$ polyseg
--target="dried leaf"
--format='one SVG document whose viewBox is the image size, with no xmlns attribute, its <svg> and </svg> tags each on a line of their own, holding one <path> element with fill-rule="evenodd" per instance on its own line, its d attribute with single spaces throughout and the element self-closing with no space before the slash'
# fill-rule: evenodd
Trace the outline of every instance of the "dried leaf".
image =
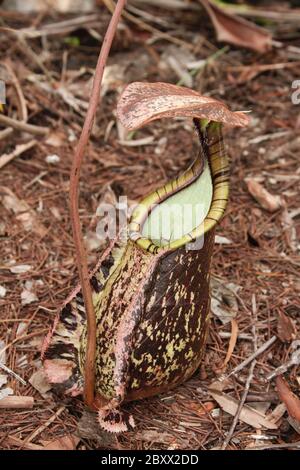
<svg viewBox="0 0 300 470">
<path fill-rule="evenodd" d="M 59 208 L 55 206 L 50 207 L 49 209 L 54 217 L 56 219 L 60 221 L 62 218 Z"/>
<path fill-rule="evenodd" d="M 262 53 L 268 51 L 271 47 L 271 42 L 272 38 L 270 33 L 266 30 L 248 21 L 233 14 L 218 6 L 210 0 L 200 0 L 203 6 L 206 10 L 212 21 L 219 41 L 222 41 L 254 50 Z"/>
<path fill-rule="evenodd" d="M 84 2 L 81 0 L 47 0 L 47 6 L 52 8 L 62 13 L 80 12 L 80 13 L 92 11 L 94 7 L 94 0 L 85 0 Z M 26 2 L 23 0 L 4 0 L 4 4 L 1 7 L 8 10 L 14 10 L 22 13 L 39 12 L 45 10 L 45 0 L 26 0 Z"/>
<path fill-rule="evenodd" d="M 94 243 L 98 243 L 99 247 L 105 246 L 108 240 L 115 238 L 119 228 L 119 220 L 116 216 L 114 211 L 122 209 L 118 205 L 118 200 L 117 196 L 111 186 L 107 184 L 102 191 L 101 198 L 94 217 L 91 222 L 90 228 L 95 234 L 90 236 L 94 242 Z"/>
<path fill-rule="evenodd" d="M 265 415 L 269 409 L 271 405 L 271 402 L 267 402 L 268 401 L 264 402 L 251 402 L 251 408 L 254 409 L 261 414 Z M 268 420 L 270 419 L 268 414 L 268 417 L 267 415 Z"/>
<path fill-rule="evenodd" d="M 117 63 L 116 64 L 108 65 L 106 66 L 104 71 L 101 89 L 101 96 L 104 97 L 109 91 L 113 90 L 117 90 L 124 85 L 125 81 L 125 73 L 127 65 L 123 64 L 121 65 Z"/>
<path fill-rule="evenodd" d="M 158 431 L 154 430 L 145 430 L 136 434 L 135 438 L 136 440 L 140 440 L 146 442 L 152 442 L 164 444 L 169 444 L 171 441 L 173 437 L 172 435 L 165 432 Z"/>
<path fill-rule="evenodd" d="M 5 287 L 1 285 L 0 286 L 0 298 L 4 298 L 6 294 L 7 291 Z"/>
<path fill-rule="evenodd" d="M 216 408 L 216 404 L 210 401 L 202 404 L 201 404 L 194 402 L 186 402 L 186 406 L 190 409 L 194 411 L 200 416 L 206 415 L 206 414 L 211 412 L 212 410 Z"/>
<path fill-rule="evenodd" d="M 61 148 L 64 143 L 66 142 L 66 135 L 62 132 L 56 130 L 49 133 L 45 141 L 46 144 L 51 146 Z"/>
<path fill-rule="evenodd" d="M 297 252 L 298 248 L 298 238 L 297 234 L 296 225 L 292 217 L 293 213 L 289 213 L 285 207 L 282 212 L 281 217 L 283 229 L 286 234 L 287 243 L 293 252 Z"/>
<path fill-rule="evenodd" d="M 5 223 L 3 222 L 5 221 L 0 221 L 0 237 L 3 237 L 7 235 L 7 228 Z"/>
<path fill-rule="evenodd" d="M 270 194 L 261 184 L 256 181 L 252 180 L 246 181 L 248 190 L 254 199 L 259 203 L 261 207 L 270 212 L 274 212 L 278 210 L 281 206 L 281 201 L 280 197 Z"/>
<path fill-rule="evenodd" d="M 0 374 L 0 388 L 7 383 L 7 376 Z"/>
<path fill-rule="evenodd" d="M 38 301 L 38 299 L 35 293 L 30 291 L 26 289 L 24 289 L 21 293 L 21 302 L 23 306 L 30 304 L 34 302 Z"/>
<path fill-rule="evenodd" d="M 281 375 L 276 378 L 276 385 L 279 397 L 285 404 L 287 408 L 289 415 L 294 419 L 300 423 L 300 400 L 290 389 L 286 381 Z"/>
<path fill-rule="evenodd" d="M 62 383 L 68 380 L 72 374 L 73 366 L 73 362 L 69 360 L 65 359 L 55 359 L 51 360 L 44 360 L 44 370 L 46 374 L 47 380 L 51 383 Z"/>
<path fill-rule="evenodd" d="M 88 231 L 84 237 L 84 241 L 86 249 L 89 253 L 93 251 L 99 250 L 105 247 L 106 243 L 106 238 L 102 237 L 93 231 Z"/>
<path fill-rule="evenodd" d="M 293 320 L 286 315 L 281 311 L 279 311 L 279 315 L 277 325 L 277 335 L 282 342 L 289 342 L 293 341 L 296 337 L 297 331 L 294 323 Z"/>
<path fill-rule="evenodd" d="M 218 244 L 222 244 L 220 245 L 227 244 L 232 244 L 232 241 L 226 237 L 218 235 L 216 235 L 215 238 L 215 243 Z"/>
<path fill-rule="evenodd" d="M 50 396 L 46 394 L 51 390 L 51 386 L 49 383 L 47 379 L 47 377 L 43 369 L 38 369 L 37 371 L 33 373 L 29 380 L 30 384 L 45 398 Z"/>
<path fill-rule="evenodd" d="M 2 400 L 11 395 L 13 395 L 14 392 L 13 391 L 10 387 L 7 387 L 0 390 L 0 400 Z"/>
<path fill-rule="evenodd" d="M 53 164 L 59 163 L 60 161 L 60 157 L 56 154 L 49 154 L 51 155 L 47 155 L 45 159 L 46 163 Z"/>
<path fill-rule="evenodd" d="M 130 130 L 137 129 L 157 119 L 168 117 L 185 117 L 200 118 L 225 123 L 231 126 L 245 126 L 249 123 L 249 119 L 243 112 L 231 112 L 224 103 L 209 97 L 203 96 L 193 90 L 178 86 L 159 82 L 155 83 L 150 83 L 134 82 L 127 86 L 120 97 L 117 108 L 117 116 L 123 126 Z"/>
<path fill-rule="evenodd" d="M 5 350 L 6 345 L 4 341 L 2 340 L 0 340 L 0 362 L 5 365 L 6 363 L 6 348 Z"/>
<path fill-rule="evenodd" d="M 28 323 L 26 322 L 20 322 L 18 325 L 16 333 L 16 337 L 18 337 L 24 335 L 28 327 Z"/>
<path fill-rule="evenodd" d="M 43 280 L 39 279 L 34 281 L 30 280 L 26 280 L 25 284 L 24 289 L 21 294 L 22 305 L 26 305 L 39 300 L 38 299 L 38 298 L 35 291 L 39 286 L 43 286 L 44 285 Z"/>
<path fill-rule="evenodd" d="M 22 223 L 24 230 L 28 231 L 32 231 L 43 238 L 47 232 L 46 227 L 39 222 L 36 214 L 34 210 L 30 208 L 26 201 L 18 199 L 16 195 L 8 188 L 1 186 L 0 190 L 7 194 L 5 194 L 2 199 L 2 202 L 4 206 L 8 211 L 12 211 L 16 215 L 16 219 Z"/>
<path fill-rule="evenodd" d="M 278 426 L 274 423 L 268 420 L 266 416 L 260 413 L 249 406 L 248 405 L 244 405 L 240 414 L 240 420 L 244 422 L 257 429 L 264 427 L 268 429 L 277 429 Z M 238 409 L 239 404 L 237 400 L 223 393 L 213 389 L 209 389 L 211 394 L 215 400 L 223 410 L 233 416 L 235 416 Z"/>
<path fill-rule="evenodd" d="M 27 442 L 24 440 L 17 438 L 14 436 L 11 435 L 7 437 L 6 441 L 11 444 L 13 445 L 17 445 L 19 447 L 23 449 L 34 450 L 43 450 L 45 449 L 41 446 L 34 444 L 30 443 L 32 442 Z"/>
<path fill-rule="evenodd" d="M 80 440 L 78 437 L 70 434 L 68 434 L 52 441 L 45 441 L 43 440 L 41 441 L 43 445 L 45 450 L 75 450 Z"/>
<path fill-rule="evenodd" d="M 271 421 L 276 423 L 277 422 L 281 419 L 287 410 L 286 411 L 286 407 L 284 403 L 279 403 L 275 408 L 268 416 L 268 419 Z"/>
<path fill-rule="evenodd" d="M 238 303 L 235 294 L 242 287 L 232 283 L 224 284 L 226 283 L 213 276 L 211 280 L 211 289 L 212 293 L 211 304 L 211 310 L 214 315 L 217 316 L 222 323 L 225 324 L 229 323 L 236 315 L 238 311 Z"/>
<path fill-rule="evenodd" d="M 32 269 L 31 265 L 27 265 L 23 264 L 25 265 L 13 265 L 13 266 L 9 268 L 11 273 L 18 274 L 23 274 L 27 272 Z"/>
<path fill-rule="evenodd" d="M 223 364 L 221 368 L 224 370 L 230 360 L 231 356 L 233 352 L 237 341 L 238 335 L 238 325 L 236 320 L 232 318 L 231 323 L 231 335 L 229 344 L 226 356 Z"/>
</svg>

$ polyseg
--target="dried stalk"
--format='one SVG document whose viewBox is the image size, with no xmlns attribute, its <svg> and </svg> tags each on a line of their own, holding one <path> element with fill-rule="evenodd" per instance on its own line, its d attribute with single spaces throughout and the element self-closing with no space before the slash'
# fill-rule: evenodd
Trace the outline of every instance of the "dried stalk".
<svg viewBox="0 0 300 470">
<path fill-rule="evenodd" d="M 256 359 L 254 359 L 250 366 L 248 375 L 244 390 L 236 413 L 229 431 L 225 439 L 221 449 L 225 451 L 232 437 L 241 414 L 241 412 L 245 404 L 250 387 L 254 374 L 254 369 L 256 365 Z M 253 322 L 252 330 L 253 336 L 254 353 L 256 353 L 258 349 L 257 346 L 257 333 L 256 328 L 257 318 L 256 299 L 253 293 L 252 300 Z"/>
<path fill-rule="evenodd" d="M 89 106 L 79 141 L 75 153 L 71 170 L 70 185 L 70 203 L 71 217 L 78 269 L 81 283 L 87 318 L 87 345 L 84 377 L 85 381 L 84 398 L 87 405 L 92 406 L 94 399 L 94 389 L 95 375 L 94 370 L 96 350 L 96 322 L 92 300 L 92 295 L 89 280 L 89 275 L 86 251 L 84 245 L 82 231 L 79 216 L 79 181 L 82 162 L 93 124 L 99 100 L 102 80 L 107 59 L 117 27 L 122 11 L 126 4 L 126 0 L 118 0 L 117 4 L 104 39 L 99 56 L 96 68 L 91 97 L 90 96 Z"/>
<path fill-rule="evenodd" d="M 32 409 L 34 405 L 34 398 L 30 396 L 8 396 L 6 397 L 1 399 L 0 402 L 0 409 Z"/>
<path fill-rule="evenodd" d="M 25 123 L 27 122 L 19 121 L 16 119 L 3 115 L 0 114 L 0 124 L 6 125 L 15 129 L 22 131 L 27 132 L 34 135 L 43 136 L 48 134 L 49 130 L 47 127 L 37 126 L 30 124 Z"/>
<path fill-rule="evenodd" d="M 277 339 L 278 338 L 274 335 L 266 342 L 252 354 L 240 364 L 235 368 L 226 376 L 223 377 L 221 381 L 226 380 L 231 376 L 236 374 L 239 372 L 250 363 L 269 348 Z"/>
</svg>

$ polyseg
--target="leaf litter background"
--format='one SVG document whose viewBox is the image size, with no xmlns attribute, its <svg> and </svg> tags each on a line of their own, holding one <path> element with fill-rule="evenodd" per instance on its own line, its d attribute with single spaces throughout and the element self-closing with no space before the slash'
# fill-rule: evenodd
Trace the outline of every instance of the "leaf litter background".
<svg viewBox="0 0 300 470">
<path fill-rule="evenodd" d="M 39 354 L 43 338 L 53 320 L 56 310 L 77 281 L 68 205 L 69 172 L 74 149 L 84 117 L 99 45 L 109 19 L 109 1 L 93 6 L 83 14 L 50 10 L 32 14 L 1 10 L 1 26 L 12 30 L 1 30 L 1 53 L 0 78 L 6 82 L 7 102 L 0 116 L 8 116 L 24 123 L 22 130 L 11 129 L 7 122 L 0 121 L 0 398 L 0 448 L 33 449 L 215 449 L 296 448 L 300 442 L 299 405 L 300 384 L 299 363 L 300 318 L 299 243 L 300 224 L 299 193 L 300 106 L 291 104 L 292 82 L 300 77 L 300 32 L 296 22 L 278 13 L 277 19 L 261 21 L 281 45 L 263 53 L 217 42 L 213 27 L 197 2 L 188 2 L 184 9 L 158 7 L 146 0 L 133 2 L 127 12 L 137 20 L 127 17 L 119 27 L 105 76 L 102 106 L 99 110 L 81 180 L 81 212 L 92 267 L 106 243 L 95 236 L 97 222 L 96 209 L 101 201 L 115 203 L 119 195 L 126 195 L 132 203 L 178 173 L 192 161 L 197 147 L 195 133 L 189 120 L 163 120 L 133 134 L 127 133 L 116 123 L 115 112 L 117 98 L 124 85 L 132 81 L 162 81 L 189 86 L 200 92 L 225 101 L 232 110 L 251 110 L 251 125 L 246 129 L 226 130 L 225 135 L 231 159 L 231 195 L 226 217 L 218 229 L 212 269 L 212 321 L 206 353 L 201 368 L 193 378 L 182 386 L 161 396 L 125 405 L 135 418 L 137 428 L 121 435 L 110 435 L 99 430 L 79 399 L 61 401 L 53 395 L 43 376 Z M 247 400 L 228 444 L 225 440 L 242 397 Z M 227 377 L 259 348 L 264 351 L 252 362 Z M 285 382 L 268 376 L 281 365 Z M 259 2 L 270 11 L 277 12 L 275 2 Z M 27 132 L 26 121 L 38 127 Z"/>
</svg>

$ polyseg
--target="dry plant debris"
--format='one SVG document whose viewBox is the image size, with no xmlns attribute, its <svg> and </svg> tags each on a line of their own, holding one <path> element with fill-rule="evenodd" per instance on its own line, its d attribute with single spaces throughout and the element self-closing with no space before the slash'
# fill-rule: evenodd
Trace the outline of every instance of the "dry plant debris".
<svg viewBox="0 0 300 470">
<path fill-rule="evenodd" d="M 90 248 L 97 221 L 97 208 L 109 185 L 110 199 L 126 194 L 132 203 L 188 165 L 191 152 L 190 127 L 184 120 L 155 123 L 130 135 L 117 126 L 114 111 L 118 94 L 129 81 L 159 81 L 192 83 L 195 90 L 212 98 L 222 99 L 236 110 L 252 109 L 250 129 L 228 131 L 227 140 L 232 159 L 231 200 L 227 215 L 219 228 L 212 270 L 217 281 L 216 294 L 218 315 L 213 315 L 206 353 L 200 370 L 191 380 L 169 393 L 127 405 L 136 422 L 135 430 L 113 438 L 95 431 L 90 415 L 80 424 L 84 406 L 79 399 L 62 401 L 53 395 L 39 372 L 41 344 L 59 306 L 77 280 L 68 204 L 69 174 L 74 146 L 78 138 L 88 100 L 89 88 L 85 85 L 92 76 L 101 39 L 110 16 L 102 2 L 89 14 L 60 14 L 49 11 L 39 16 L 3 10 L 2 25 L 18 32 L 1 31 L 1 53 L 6 66 L 0 67 L 0 79 L 7 81 L 7 98 L 1 114 L 0 135 L 0 363 L 6 367 L 0 369 L 0 447 L 16 449 L 66 448 L 157 449 L 204 449 L 222 448 L 240 404 L 245 401 L 226 449 L 299 448 L 298 402 L 300 391 L 299 362 L 290 362 L 300 335 L 299 237 L 300 233 L 298 139 L 299 107 L 291 102 L 292 84 L 300 75 L 300 38 L 294 20 L 300 12 L 288 10 L 279 15 L 277 5 L 260 9 L 263 18 L 272 18 L 272 33 L 277 42 L 272 50 L 260 55 L 232 45 L 224 50 L 215 41 L 213 27 L 206 21 L 199 2 L 171 1 L 159 9 L 153 0 L 134 1 L 118 31 L 110 61 L 102 108 L 97 114 L 81 183 L 83 204 L 81 215 Z M 248 191 L 248 181 L 257 182 L 266 192 L 258 204 Z M 252 294 L 256 297 L 257 356 L 253 351 Z M 280 203 L 274 212 L 264 209 L 266 194 L 274 196 Z M 103 247 L 103 240 L 89 252 L 90 267 L 96 262 Z M 209 388 L 225 375 L 225 387 L 214 396 Z M 268 375 L 284 365 L 284 387 L 277 376 L 267 380 Z M 28 405 L 20 410 L 4 406 L 15 401 Z M 184 64 L 180 61 L 184 50 L 192 60 Z M 166 50 L 171 45 L 172 61 L 166 61 Z M 252 22 L 258 11 L 249 9 L 248 16 Z M 244 397 L 247 380 L 250 389 Z M 116 82 L 110 77 L 117 71 Z"/>
</svg>

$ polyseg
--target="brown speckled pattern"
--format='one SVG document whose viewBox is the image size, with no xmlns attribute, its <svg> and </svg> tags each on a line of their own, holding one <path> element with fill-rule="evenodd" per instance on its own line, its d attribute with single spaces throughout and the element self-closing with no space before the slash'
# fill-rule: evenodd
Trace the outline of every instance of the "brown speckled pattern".
<svg viewBox="0 0 300 470">
<path fill-rule="evenodd" d="M 215 224 L 224 214 L 228 196 L 228 170 L 220 128 L 213 126 L 208 128 L 205 148 L 213 176 L 214 194 L 210 211 L 204 222 L 205 229 L 204 246 L 200 249 L 186 250 L 186 245 L 173 249 L 160 250 L 155 254 L 131 240 L 126 243 L 118 241 L 108 250 L 91 277 L 93 300 L 97 322 L 97 349 L 95 371 L 96 376 L 95 387 L 96 393 L 107 400 L 113 408 L 123 401 L 140 398 L 158 393 L 182 382 L 192 375 L 199 365 L 203 351 L 209 316 L 209 273 L 214 241 Z M 60 312 L 47 343 L 48 347 L 44 355 L 44 366 L 50 382 L 55 383 L 58 391 L 73 395 L 81 393 L 83 388 L 83 374 L 86 345 L 86 334 L 85 313 L 81 293 L 77 289 Z M 189 236 L 189 242 L 195 238 Z"/>
<path fill-rule="evenodd" d="M 151 277 L 146 286 L 140 309 L 140 320 L 133 333 L 132 348 L 129 364 L 128 379 L 126 394 L 133 397 L 146 396 L 157 392 L 167 384 L 171 386 L 183 381 L 193 373 L 198 366 L 202 356 L 209 316 L 209 270 L 214 241 L 214 230 L 205 236 L 204 246 L 201 250 L 187 251 L 183 247 L 160 258 Z"/>
</svg>

